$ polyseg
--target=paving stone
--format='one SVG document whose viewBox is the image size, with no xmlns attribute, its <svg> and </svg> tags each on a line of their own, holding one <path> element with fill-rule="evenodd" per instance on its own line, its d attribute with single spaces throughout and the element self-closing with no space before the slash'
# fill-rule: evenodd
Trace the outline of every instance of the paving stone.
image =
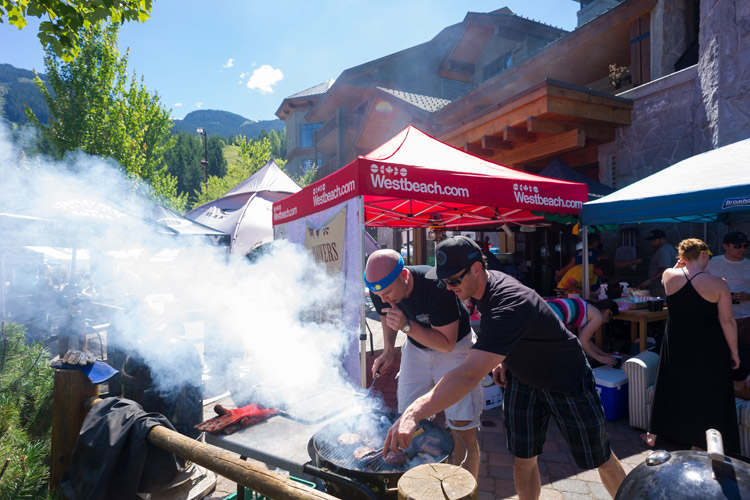
<svg viewBox="0 0 750 500">
<path fill-rule="evenodd" d="M 550 462 L 546 464 L 550 477 L 554 480 L 567 478 L 576 474 L 581 470 L 576 467 L 570 464 L 558 463 L 554 463 Z"/>
<path fill-rule="evenodd" d="M 516 495 L 516 491 L 514 483 L 512 480 L 504 480 L 498 479 L 495 483 L 495 488 L 494 492 L 497 498 L 510 498 Z"/>
<path fill-rule="evenodd" d="M 540 460 L 545 462 L 566 463 L 572 463 L 572 457 L 566 452 L 544 452 L 539 458 Z"/>
<path fill-rule="evenodd" d="M 514 459 L 512 455 L 508 454 L 494 452 L 492 453 L 488 453 L 487 461 L 490 465 L 494 465 L 507 466 L 512 467 Z"/>
<path fill-rule="evenodd" d="M 583 494 L 588 494 L 590 490 L 585 482 L 580 480 L 574 479 L 560 479 L 552 482 L 550 486 L 555 489 L 560 491 L 567 492 L 573 492 Z"/>
<path fill-rule="evenodd" d="M 512 481 L 514 479 L 512 467 L 502 466 L 498 466 L 490 465 L 488 471 L 491 476 L 498 479 L 507 479 Z"/>
<path fill-rule="evenodd" d="M 574 492 L 562 492 L 562 496 L 563 500 L 590 500 L 591 497 L 587 494 L 583 494 Z"/>
<path fill-rule="evenodd" d="M 562 492 L 555 490 L 551 488 L 542 487 L 540 496 L 540 500 L 562 500 L 563 496 Z"/>
<path fill-rule="evenodd" d="M 587 483 L 590 493 L 592 499 L 599 500 L 609 500 L 611 497 L 606 489 L 601 482 L 591 482 Z"/>
</svg>

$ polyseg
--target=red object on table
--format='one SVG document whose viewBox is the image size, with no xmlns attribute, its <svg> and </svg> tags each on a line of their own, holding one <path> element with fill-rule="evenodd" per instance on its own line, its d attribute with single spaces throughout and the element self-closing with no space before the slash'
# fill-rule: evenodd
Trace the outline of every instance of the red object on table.
<svg viewBox="0 0 750 500">
<path fill-rule="evenodd" d="M 198 430 L 216 433 L 221 431 L 225 434 L 230 434 L 241 428 L 258 423 L 276 414 L 278 410 L 274 408 L 264 408 L 255 404 L 251 404 L 237 409 L 227 409 L 220 405 L 215 405 L 214 410 L 219 416 L 207 420 L 202 423 L 195 426 Z"/>
</svg>

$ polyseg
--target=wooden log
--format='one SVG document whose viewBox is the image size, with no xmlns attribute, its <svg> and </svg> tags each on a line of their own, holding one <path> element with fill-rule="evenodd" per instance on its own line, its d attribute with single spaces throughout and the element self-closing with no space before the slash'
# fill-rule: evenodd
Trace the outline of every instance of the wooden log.
<svg viewBox="0 0 750 500">
<path fill-rule="evenodd" d="M 437 463 L 439 464 L 424 464 L 411 469 L 401 476 L 398 482 L 398 500 L 432 500 L 436 499 L 453 500 L 478 500 L 477 482 L 468 470 L 449 464 Z"/>
<path fill-rule="evenodd" d="M 149 432 L 146 439 L 152 444 L 191 461 L 273 500 L 336 500 L 336 498 L 292 480 L 280 476 L 266 469 L 240 459 L 225 450 L 194 440 L 161 426 L 155 426 Z"/>
<path fill-rule="evenodd" d="M 51 451 L 50 490 L 59 489 L 61 477 L 69 465 L 73 449 L 83 422 L 88 411 L 83 403 L 88 399 L 98 395 L 99 385 L 93 385 L 86 375 L 78 370 L 55 370 L 53 382 L 53 413 Z"/>
</svg>

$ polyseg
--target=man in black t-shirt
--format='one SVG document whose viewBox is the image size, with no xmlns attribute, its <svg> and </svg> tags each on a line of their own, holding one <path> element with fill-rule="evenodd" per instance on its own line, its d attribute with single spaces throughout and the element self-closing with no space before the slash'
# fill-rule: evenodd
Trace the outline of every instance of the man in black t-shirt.
<svg viewBox="0 0 750 500">
<path fill-rule="evenodd" d="M 429 391 L 447 373 L 463 363 L 473 344 L 469 313 L 460 300 L 435 279 L 428 279 L 424 275 L 432 269 L 427 266 L 405 266 L 401 257 L 396 251 L 384 249 L 374 252 L 368 259 L 365 274 L 365 282 L 376 310 L 380 314 L 384 338 L 384 352 L 374 361 L 372 369 L 373 376 L 394 361 L 396 333 L 400 330 L 407 334 L 407 340 L 401 348 L 401 363 L 398 381 L 398 404 L 400 413 L 416 399 Z M 480 422 L 479 418 L 483 407 L 483 390 L 477 383 L 463 398 L 445 408 L 446 423 L 462 440 L 455 440 L 454 456 L 463 459 L 465 442 L 467 452 L 464 467 L 477 478 L 479 467 L 479 450 L 476 432 Z"/>
<path fill-rule="evenodd" d="M 541 486 L 537 457 L 542 451 L 550 416 L 554 418 L 577 464 L 584 469 L 598 468 L 604 486 L 613 497 L 625 475 L 624 469 L 611 450 L 603 412 L 592 371 L 587 362 L 580 343 L 539 295 L 513 278 L 498 271 L 487 271 L 479 246 L 470 239 L 458 236 L 446 239 L 437 246 L 435 275 L 461 300 L 471 299 L 481 314 L 479 338 L 463 364 L 445 375 L 433 389 L 410 405 L 389 431 L 383 450 L 393 450 L 407 446 L 419 420 L 442 409 L 460 398 L 490 371 L 498 385 L 506 387 L 503 407 L 508 448 L 514 456 L 514 478 L 519 499 L 539 498 Z"/>
</svg>

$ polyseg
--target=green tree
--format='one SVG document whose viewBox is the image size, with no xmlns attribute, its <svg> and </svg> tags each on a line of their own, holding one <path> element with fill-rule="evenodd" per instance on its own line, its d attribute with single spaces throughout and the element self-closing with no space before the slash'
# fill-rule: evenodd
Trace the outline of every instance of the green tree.
<svg viewBox="0 0 750 500">
<path fill-rule="evenodd" d="M 235 144 L 239 149 L 239 161 L 227 168 L 226 176 L 221 177 L 211 174 L 207 183 L 203 183 L 200 190 L 197 194 L 197 200 L 194 207 L 218 198 L 255 173 L 273 158 L 271 143 L 267 137 L 255 141 L 249 140 L 244 136 L 238 136 L 235 140 Z M 284 167 L 286 160 L 275 159 L 276 163 L 280 168 Z"/>
<path fill-rule="evenodd" d="M 175 135 L 176 142 L 172 148 L 165 152 L 164 158 L 167 166 L 168 173 L 177 179 L 177 191 L 181 196 L 184 192 L 188 197 L 187 201 L 190 206 L 196 201 L 197 194 L 201 188 L 201 183 L 205 182 L 205 172 L 201 162 L 206 157 L 202 137 L 185 132 L 180 132 Z M 223 154 L 224 142 L 220 136 L 212 135 L 207 139 L 208 155 L 208 175 L 223 177 L 227 172 L 227 161 Z"/>
<path fill-rule="evenodd" d="M 27 17 L 45 18 L 49 20 L 40 23 L 38 37 L 42 45 L 67 62 L 71 62 L 79 54 L 81 39 L 81 30 L 86 30 L 105 20 L 119 24 L 129 21 L 145 22 L 149 18 L 152 7 L 152 0 L 120 0 L 116 2 L 109 0 L 0 0 L 0 23 L 8 23 L 22 30 L 27 24 Z"/>
<path fill-rule="evenodd" d="M 177 180 L 167 172 L 163 155 L 175 143 L 171 133 L 172 123 L 167 109 L 162 107 L 158 95 L 149 93 L 142 79 L 139 85 L 135 73 L 128 82 L 127 72 L 127 53 L 121 57 L 117 48 L 118 25 L 114 24 L 93 26 L 81 32 L 80 54 L 71 63 L 61 62 L 51 49 L 46 50 L 45 61 L 48 81 L 53 92 L 49 91 L 37 75 L 36 82 L 48 105 L 50 117 L 48 126 L 43 126 L 31 110 L 26 109 L 30 119 L 57 148 L 57 156 L 62 157 L 66 152 L 79 149 L 91 154 L 115 159 L 121 164 L 138 189 L 144 188 L 142 182 L 148 183 L 160 201 L 180 211 L 186 207 L 187 195 L 177 193 Z"/>
<path fill-rule="evenodd" d="M 52 417 L 53 371 L 48 365 L 49 354 L 40 343 L 27 344 L 24 329 L 19 325 L 1 321 L 0 326 L 0 346 L 2 353 L 0 357 L 0 455 L 3 459 L 0 475 L 0 499 L 37 499 L 48 498 L 47 490 L 49 477 L 50 440 Z"/>
</svg>

